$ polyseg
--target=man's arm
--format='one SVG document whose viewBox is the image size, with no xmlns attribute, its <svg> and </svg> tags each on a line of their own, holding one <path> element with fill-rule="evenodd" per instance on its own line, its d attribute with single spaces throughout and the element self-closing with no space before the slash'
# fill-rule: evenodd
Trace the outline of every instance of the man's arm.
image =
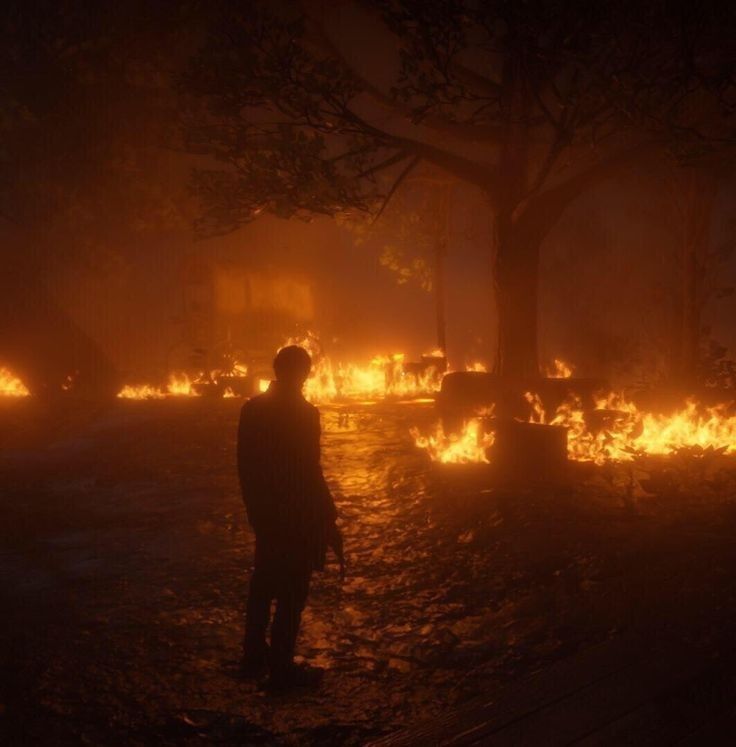
<svg viewBox="0 0 736 747">
<path fill-rule="evenodd" d="M 266 522 L 262 505 L 264 494 L 262 480 L 260 460 L 258 456 L 258 447 L 259 443 L 256 413 L 250 404 L 246 403 L 241 410 L 238 429 L 237 450 L 237 460 L 238 472 L 242 495 L 249 523 L 257 531 L 264 529 Z"/>
<path fill-rule="evenodd" d="M 248 481 L 248 459 L 252 449 L 251 431 L 249 427 L 248 418 L 247 403 L 241 409 L 238 428 L 237 445 L 237 466 L 240 485 L 243 497 L 247 509 Z"/>
<path fill-rule="evenodd" d="M 331 492 L 324 477 L 321 465 L 320 453 L 321 429 L 319 411 L 315 409 L 315 423 L 313 441 L 311 448 L 318 496 L 321 503 L 327 544 L 334 552 L 339 562 L 340 568 L 340 579 L 345 580 L 346 566 L 342 534 L 336 523 L 337 512 Z"/>
<path fill-rule="evenodd" d="M 310 464 L 313 475 L 314 487 L 322 515 L 327 525 L 332 526 L 337 518 L 337 512 L 331 492 L 325 479 L 321 464 L 321 429 L 319 412 L 315 407 L 310 449 Z"/>
</svg>

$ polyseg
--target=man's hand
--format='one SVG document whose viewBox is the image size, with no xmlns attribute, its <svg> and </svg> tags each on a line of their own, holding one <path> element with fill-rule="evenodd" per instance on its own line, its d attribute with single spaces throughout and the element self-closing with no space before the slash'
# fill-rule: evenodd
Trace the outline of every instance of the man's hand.
<svg viewBox="0 0 736 747">
<path fill-rule="evenodd" d="M 340 581 L 344 581 L 346 572 L 346 565 L 344 551 L 343 538 L 339 528 L 334 523 L 330 528 L 327 540 L 328 541 L 328 545 L 334 552 L 339 562 L 340 568 Z"/>
</svg>

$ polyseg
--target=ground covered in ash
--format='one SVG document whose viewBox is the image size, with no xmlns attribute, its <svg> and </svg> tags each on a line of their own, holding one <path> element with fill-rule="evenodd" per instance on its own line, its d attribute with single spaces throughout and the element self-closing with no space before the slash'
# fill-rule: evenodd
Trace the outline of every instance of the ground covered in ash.
<svg viewBox="0 0 736 747">
<path fill-rule="evenodd" d="M 48 410 L 28 401 L 3 404 L 0 416 L 1 475 L 0 634 L 0 733 L 9 743 L 88 744 L 358 744 L 442 711 L 479 693 L 489 693 L 594 643 L 638 629 L 681 628 L 703 639 L 730 624 L 736 605 L 735 557 L 736 483 L 732 464 L 705 469 L 702 455 L 686 455 L 679 474 L 666 470 L 644 481 L 627 468 L 587 468 L 576 471 L 574 487 L 566 490 L 502 491 L 492 489 L 482 469 L 437 469 L 413 446 L 408 427 L 435 421 L 431 404 L 360 405 L 322 408 L 324 466 L 341 514 L 349 562 L 348 578 L 341 587 L 334 565 L 315 579 L 299 646 L 304 658 L 329 669 L 322 689 L 314 693 L 273 698 L 235 677 L 253 543 L 238 491 L 234 459 L 237 400 L 132 402 Z"/>
</svg>

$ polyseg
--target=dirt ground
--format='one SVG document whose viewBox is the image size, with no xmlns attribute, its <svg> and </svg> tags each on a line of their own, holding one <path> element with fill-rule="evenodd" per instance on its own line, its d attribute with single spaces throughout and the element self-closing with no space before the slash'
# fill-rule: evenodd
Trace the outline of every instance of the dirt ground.
<svg viewBox="0 0 736 747">
<path fill-rule="evenodd" d="M 31 402 L 3 403 L 0 413 L 1 544 L 0 555 L 1 647 L 0 734 L 14 744 L 360 744 L 534 672 L 589 645 L 626 632 L 677 628 L 699 639 L 721 634 L 735 613 L 736 466 L 727 460 L 683 486 L 669 480 L 665 491 L 646 493 L 624 468 L 577 469 L 573 489 L 553 491 L 493 491 L 481 469 L 438 469 L 413 447 L 408 429 L 435 421 L 431 404 L 360 405 L 322 408 L 324 467 L 341 515 L 349 561 L 348 580 L 341 586 L 334 566 L 315 578 L 298 650 L 306 659 L 329 669 L 322 689 L 314 693 L 273 698 L 235 677 L 253 543 L 239 495 L 234 460 L 238 400 L 134 401 L 50 412 Z"/>
</svg>

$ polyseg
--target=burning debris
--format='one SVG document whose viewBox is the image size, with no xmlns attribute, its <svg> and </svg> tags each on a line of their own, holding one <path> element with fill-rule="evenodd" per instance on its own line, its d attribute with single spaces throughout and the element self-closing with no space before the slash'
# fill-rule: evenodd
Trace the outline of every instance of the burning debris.
<svg viewBox="0 0 736 747">
<path fill-rule="evenodd" d="M 164 399 L 170 397 L 197 397 L 205 395 L 212 395 L 224 398 L 232 398 L 245 395 L 244 383 L 248 374 L 248 367 L 242 363 L 235 361 L 226 368 L 213 370 L 208 374 L 201 372 L 197 375 L 191 376 L 185 372 L 179 372 L 170 374 L 167 384 L 163 387 L 148 384 L 134 385 L 125 385 L 117 395 L 118 398 L 139 400 L 148 399 Z"/>
<path fill-rule="evenodd" d="M 284 345 L 299 345 L 309 352 L 313 362 L 312 371 L 304 387 L 304 395 L 311 403 L 325 403 L 345 400 L 354 401 L 373 401 L 391 398 L 401 400 L 421 398 L 438 391 L 447 366 L 443 351 L 438 350 L 422 355 L 419 362 L 408 362 L 404 353 L 376 355 L 366 364 L 335 362 L 324 352 L 318 337 L 309 331 L 304 338 L 290 338 Z M 267 380 L 262 380 L 259 387 L 262 392 L 268 385 Z"/>
<path fill-rule="evenodd" d="M 376 401 L 385 399 L 406 400 L 426 397 L 438 391 L 447 367 L 445 355 L 439 349 L 423 355 L 415 362 L 408 361 L 403 353 L 375 355 L 368 363 L 334 362 L 324 351 L 317 335 L 309 331 L 305 337 L 288 339 L 283 345 L 299 345 L 308 351 L 313 361 L 312 372 L 304 387 L 305 398 L 314 403 L 326 403 L 340 401 Z M 226 367 L 193 375 L 184 372 L 172 373 L 164 387 L 147 384 L 124 386 L 117 396 L 124 399 L 164 399 L 170 397 L 194 397 L 209 393 L 224 398 L 248 396 L 268 389 L 269 380 L 264 378 L 249 379 L 249 365 L 235 361 Z"/>
<path fill-rule="evenodd" d="M 530 407 L 527 423 L 563 427 L 567 433 L 567 454 L 569 460 L 600 465 L 613 462 L 630 462 L 643 455 L 664 456 L 695 450 L 701 451 L 712 450 L 725 454 L 736 452 L 736 415 L 732 414 L 733 402 L 707 406 L 694 400 L 687 400 L 682 407 L 668 414 L 643 411 L 621 393 L 613 392 L 597 397 L 593 408 L 584 408 L 579 398 L 567 399 L 549 416 L 538 394 L 527 392 L 525 397 Z M 426 450 L 433 461 L 442 463 L 489 462 L 487 450 L 493 443 L 493 435 L 482 433 L 478 418 L 465 421 L 457 434 L 447 434 L 439 423 L 432 434 L 424 435 L 412 428 L 412 433 L 416 446 Z"/>
<path fill-rule="evenodd" d="M 560 405 L 551 417 L 547 418 L 537 396 L 530 394 L 526 395 L 533 408 L 532 422 L 563 426 L 568 431 L 568 457 L 573 460 L 593 462 L 599 464 L 611 461 L 631 461 L 639 454 L 664 455 L 692 447 L 723 449 L 725 453 L 736 451 L 736 415 L 731 414 L 733 403 L 724 403 L 710 407 L 691 399 L 674 412 L 663 414 L 643 411 L 620 392 L 612 392 L 597 398 L 594 410 L 584 410 L 578 400 L 570 400 Z"/>
<path fill-rule="evenodd" d="M 0 366 L 0 396 L 7 397 L 24 397 L 29 396 L 30 392 L 19 378 L 18 378 L 7 369 Z"/>
<path fill-rule="evenodd" d="M 137 385 L 125 385 L 118 394 L 118 398 L 129 399 L 163 399 L 170 396 L 179 397 L 190 397 L 199 396 L 200 392 L 196 391 L 196 380 L 192 380 L 186 373 L 178 373 L 170 375 L 167 385 L 163 388 L 147 384 Z"/>
</svg>

